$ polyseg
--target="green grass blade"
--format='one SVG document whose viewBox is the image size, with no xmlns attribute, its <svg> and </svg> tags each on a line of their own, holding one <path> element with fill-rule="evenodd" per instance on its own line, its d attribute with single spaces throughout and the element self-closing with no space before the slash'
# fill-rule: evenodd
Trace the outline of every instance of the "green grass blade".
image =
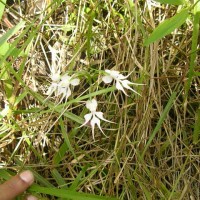
<svg viewBox="0 0 200 200">
<path fill-rule="evenodd" d="M 40 184 L 51 188 L 54 187 L 49 181 L 35 171 L 32 171 L 36 180 L 39 182 L 40 182 Z"/>
<path fill-rule="evenodd" d="M 86 36 L 87 36 L 87 41 L 86 45 L 87 51 L 87 55 L 90 56 L 91 52 L 91 42 L 93 34 L 92 27 L 95 16 L 95 12 L 92 10 L 90 13 L 90 15 L 88 23 L 88 28 Z"/>
<path fill-rule="evenodd" d="M 10 173 L 6 170 L 4 169 L 0 169 L 0 178 L 5 179 L 3 180 L 7 180 L 11 178 L 11 177 Z"/>
<path fill-rule="evenodd" d="M 185 0 L 155 0 L 155 1 L 165 4 L 177 5 L 181 5 L 185 4 Z"/>
<path fill-rule="evenodd" d="M 169 34 L 177 28 L 179 27 L 185 22 L 189 15 L 189 9 L 183 9 L 177 14 L 171 18 L 166 20 L 159 25 L 158 26 L 152 33 L 144 42 L 145 47 L 146 46 L 160 39 Z"/>
<path fill-rule="evenodd" d="M 64 156 L 68 149 L 68 147 L 66 143 L 67 142 L 64 142 L 59 149 L 59 151 L 54 155 L 53 160 L 53 164 L 57 165 L 58 164 L 61 162 Z"/>
<path fill-rule="evenodd" d="M 193 143 L 196 144 L 200 141 L 198 141 L 200 134 L 200 108 L 199 108 L 196 113 L 195 120 L 194 130 L 193 135 Z"/>
<path fill-rule="evenodd" d="M 167 115 L 170 110 L 173 103 L 176 97 L 176 92 L 173 92 L 162 114 L 160 117 L 160 118 L 155 128 L 148 141 L 146 145 L 142 154 L 142 157 L 144 157 L 145 153 L 153 140 L 156 134 L 159 130 Z"/>
<path fill-rule="evenodd" d="M 34 185 L 30 187 L 28 191 L 31 192 L 35 192 L 39 193 L 46 194 L 58 197 L 64 198 L 68 198 L 72 200 L 117 200 L 116 198 L 100 196 L 95 195 L 91 194 L 81 193 L 70 190 L 60 189 L 53 188 L 41 187 L 37 185 Z"/>
<path fill-rule="evenodd" d="M 7 42 L 6 41 L 19 31 L 23 26 L 24 28 L 25 23 L 26 22 L 22 21 L 20 22 L 15 26 L 7 31 L 1 38 L 0 36 L 0 47 L 2 53 L 3 44 Z"/>
<path fill-rule="evenodd" d="M 60 174 L 57 169 L 53 169 L 51 172 L 52 176 L 55 180 L 60 188 L 67 188 L 66 183 L 64 179 Z"/>
<path fill-rule="evenodd" d="M 190 65 L 188 75 L 188 79 L 186 84 L 185 99 L 186 101 L 188 94 L 189 90 L 194 76 L 195 76 L 194 72 L 196 63 L 197 52 L 198 46 L 199 30 L 200 14 L 200 2 L 198 2 L 194 8 L 194 13 L 193 26 L 192 41 L 192 45 L 190 59 Z"/>
<path fill-rule="evenodd" d="M 70 187 L 70 189 L 75 191 L 78 187 L 78 183 L 79 184 L 81 179 L 85 173 L 88 168 L 88 166 L 87 166 L 83 167 L 83 168 L 72 183 Z"/>
<path fill-rule="evenodd" d="M 1 0 L 0 3 L 0 19 L 1 21 L 2 17 L 5 7 L 6 0 Z"/>
<path fill-rule="evenodd" d="M 141 177 L 136 174 L 134 174 L 134 178 L 138 181 L 137 182 L 143 191 L 144 194 L 146 198 L 144 199 L 151 200 L 152 200 L 150 190 L 149 192 L 148 188 L 145 187 L 144 182 L 147 182 L 143 180 L 141 182 L 140 178 Z"/>
<path fill-rule="evenodd" d="M 64 139 L 65 143 L 66 143 L 69 150 L 72 154 L 74 157 L 75 158 L 77 158 L 72 146 L 70 140 L 68 136 L 68 134 L 66 130 L 66 128 L 62 119 L 60 118 L 59 122 L 60 122 L 61 129 L 62 135 Z"/>
</svg>

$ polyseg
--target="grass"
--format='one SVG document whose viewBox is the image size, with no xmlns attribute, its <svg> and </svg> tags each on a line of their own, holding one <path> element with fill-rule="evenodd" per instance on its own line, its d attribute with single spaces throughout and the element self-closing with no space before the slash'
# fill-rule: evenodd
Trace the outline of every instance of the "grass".
<svg viewBox="0 0 200 200">
<path fill-rule="evenodd" d="M 6 13 L 13 27 L 8 27 L 5 23 L 5 19 L 1 21 L 0 38 L 0 98 L 3 109 L 8 103 L 9 107 L 5 117 L 1 111 L 0 126 L 0 180 L 3 181 L 25 169 L 30 169 L 34 173 L 36 180 L 35 184 L 27 191 L 41 199 L 83 199 L 87 200 L 98 199 L 122 199 L 126 200 L 143 199 L 166 199 L 170 200 L 181 199 L 198 199 L 200 194 L 199 169 L 199 124 L 200 120 L 199 103 L 199 19 L 199 2 L 179 1 L 178 5 L 162 4 L 158 7 L 151 6 L 145 1 L 117 0 L 119 1 L 105 0 L 101 1 L 85 0 L 62 1 L 47 0 L 46 7 L 40 11 L 35 4 L 25 5 L 17 1 L 11 6 L 0 3 L 0 17 L 4 9 L 3 19 Z M 63 74 L 67 72 L 71 75 L 76 75 L 80 80 L 80 84 L 74 87 L 71 96 L 65 101 L 54 95 L 47 98 L 46 93 L 50 85 L 51 80 L 50 76 L 53 65 L 58 66 Z M 127 80 L 144 85 L 132 86 L 141 96 L 127 90 L 128 96 L 119 90 L 112 84 L 107 85 L 102 82 L 102 78 L 105 74 L 104 69 L 118 70 L 124 75 L 130 74 Z M 96 126 L 94 141 L 90 125 L 79 128 L 84 122 L 84 115 L 88 113 L 85 102 L 95 97 L 98 101 L 97 111 L 103 112 L 106 119 L 115 123 L 100 122 L 106 138 Z M 59 58 L 56 64 L 52 52 L 57 49 Z M 181 9 L 185 20 L 181 17 Z"/>
</svg>

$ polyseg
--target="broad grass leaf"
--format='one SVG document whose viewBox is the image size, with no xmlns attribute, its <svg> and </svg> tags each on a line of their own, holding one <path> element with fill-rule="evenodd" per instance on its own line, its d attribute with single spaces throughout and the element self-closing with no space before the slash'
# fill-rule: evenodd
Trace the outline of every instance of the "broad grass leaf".
<svg viewBox="0 0 200 200">
<path fill-rule="evenodd" d="M 185 4 L 185 0 L 155 0 L 155 1 L 165 4 L 177 5 L 181 5 Z"/>
<path fill-rule="evenodd" d="M 159 25 L 155 29 L 149 37 L 144 41 L 144 45 L 146 46 L 160 39 L 169 34 L 177 28 L 181 26 L 186 20 L 189 15 L 188 10 L 190 9 L 183 9 L 177 14 L 171 18 L 166 20 Z"/>
<path fill-rule="evenodd" d="M 6 55 L 7 52 L 10 48 L 12 44 L 10 44 L 6 42 L 4 43 L 0 46 L 1 50 L 0 51 L 0 56 L 2 56 Z"/>
<path fill-rule="evenodd" d="M 10 49 L 11 49 L 13 44 L 11 44 L 7 42 L 13 35 L 17 34 L 17 33 L 20 29 L 24 27 L 25 23 L 26 22 L 22 21 L 21 22 L 17 24 L 17 25 L 10 29 L 1 37 L 0 38 L 0 56 L 5 56 Z M 12 51 L 12 55 L 13 55 L 18 52 L 21 53 L 21 57 L 23 54 L 23 52 L 20 52 L 18 48 L 16 48 Z M 1 6 L 1 2 L 0 4 Z"/>
<path fill-rule="evenodd" d="M 15 26 L 7 31 L 1 38 L 0 36 L 0 48 L 1 50 L 1 46 L 10 38 L 17 33 L 20 29 L 24 27 L 25 23 L 25 21 L 22 21 L 20 22 Z"/>
</svg>

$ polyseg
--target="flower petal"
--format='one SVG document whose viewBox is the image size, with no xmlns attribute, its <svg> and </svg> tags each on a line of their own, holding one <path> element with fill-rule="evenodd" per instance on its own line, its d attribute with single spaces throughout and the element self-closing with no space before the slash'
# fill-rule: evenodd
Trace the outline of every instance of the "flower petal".
<svg viewBox="0 0 200 200">
<path fill-rule="evenodd" d="M 126 79 L 127 77 L 121 74 L 119 74 L 117 79 L 120 80 Z"/>
<path fill-rule="evenodd" d="M 141 96 L 141 95 L 129 86 L 128 84 L 131 84 L 131 82 L 127 80 L 123 80 L 122 82 L 121 80 L 121 84 L 122 84 L 124 88 L 128 89 Z"/>
<path fill-rule="evenodd" d="M 120 73 L 118 72 L 120 71 L 110 70 L 105 70 L 106 73 L 110 74 L 110 76 L 111 76 L 115 79 L 117 79 L 118 78 Z"/>
<path fill-rule="evenodd" d="M 89 99 L 86 103 L 86 107 L 92 112 L 95 112 L 97 108 L 97 101 L 94 99 L 90 100 Z"/>
<path fill-rule="evenodd" d="M 79 125 L 79 128 L 86 125 L 90 120 L 92 117 L 92 113 L 88 113 L 90 114 L 86 114 L 84 117 L 85 121 L 80 127 Z"/>
<path fill-rule="evenodd" d="M 56 97 L 57 96 L 58 96 L 62 94 L 66 94 L 67 90 L 66 92 L 66 87 L 62 87 L 59 85 L 57 89 Z"/>
<path fill-rule="evenodd" d="M 55 73 L 52 73 L 50 77 L 51 77 L 52 81 L 56 82 L 60 81 L 60 79 L 61 77 L 59 72 Z"/>
<path fill-rule="evenodd" d="M 70 88 L 69 87 L 65 89 L 67 90 L 65 95 L 66 101 L 68 98 L 71 94 L 72 93 Z"/>
<path fill-rule="evenodd" d="M 131 85 L 129 84 L 134 85 L 146 85 L 144 84 L 131 82 L 128 80 L 124 80 L 122 81 L 126 83 L 124 84 L 128 84 Z"/>
<path fill-rule="evenodd" d="M 109 136 L 105 135 L 105 134 L 102 129 L 100 124 L 100 120 L 94 115 L 92 120 L 91 121 L 91 125 L 93 128 L 93 136 L 92 134 L 94 140 L 94 127 L 96 123 L 98 127 L 101 132 L 107 137 Z M 103 114 L 103 113 L 102 112 L 102 114 Z"/>
<path fill-rule="evenodd" d="M 61 80 L 69 81 L 71 78 L 67 73 L 65 74 L 61 77 Z"/>
<path fill-rule="evenodd" d="M 47 90 L 46 95 L 51 96 L 56 90 L 58 86 L 58 84 L 53 82 L 48 89 L 48 92 Z"/>
<path fill-rule="evenodd" d="M 126 96 L 128 96 L 123 87 L 119 81 L 116 81 L 116 87 L 117 89 L 122 91 Z"/>
<path fill-rule="evenodd" d="M 105 72 L 109 74 L 110 74 L 111 70 L 106 69 Z"/>
<path fill-rule="evenodd" d="M 103 113 L 101 112 L 95 112 L 95 115 L 102 120 L 107 122 L 114 123 L 111 121 L 107 120 L 103 117 Z"/>
<path fill-rule="evenodd" d="M 8 114 L 9 110 L 9 106 L 6 102 L 5 104 L 5 108 L 1 111 L 0 112 L 0 118 L 6 117 L 5 116 Z"/>
<path fill-rule="evenodd" d="M 121 82 L 122 86 L 126 88 L 127 89 L 133 89 L 128 85 L 131 84 L 131 82 L 127 80 L 122 80 Z"/>
<path fill-rule="evenodd" d="M 107 84 L 112 82 L 113 80 L 112 76 L 108 75 L 102 77 L 103 82 Z"/>
<path fill-rule="evenodd" d="M 95 125 L 96 123 L 101 131 L 102 131 L 101 127 L 100 126 L 100 120 L 96 117 L 95 116 L 94 114 L 93 117 L 90 123 L 92 128 L 92 136 L 95 141 L 94 135 L 94 131 Z"/>
<path fill-rule="evenodd" d="M 76 78 L 71 80 L 70 79 L 70 84 L 74 86 L 75 86 L 79 85 L 80 81 L 80 79 Z"/>
<path fill-rule="evenodd" d="M 67 87 L 65 88 L 69 87 L 71 77 L 66 74 L 61 77 L 61 81 L 59 82 L 59 86 L 63 87 Z"/>
</svg>

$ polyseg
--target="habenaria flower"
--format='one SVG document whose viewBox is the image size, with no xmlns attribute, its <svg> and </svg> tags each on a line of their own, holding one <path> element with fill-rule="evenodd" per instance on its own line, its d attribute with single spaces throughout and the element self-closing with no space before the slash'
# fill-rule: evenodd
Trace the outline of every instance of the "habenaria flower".
<svg viewBox="0 0 200 200">
<path fill-rule="evenodd" d="M 124 89 L 124 88 L 128 89 L 141 96 L 141 95 L 129 86 L 130 85 L 142 85 L 144 84 L 140 84 L 131 82 L 128 80 L 127 79 L 129 75 L 125 76 L 121 74 L 120 73 L 119 71 L 111 70 L 105 70 L 105 72 L 109 75 L 103 76 L 102 81 L 103 79 L 103 82 L 107 84 L 112 82 L 114 80 L 116 84 L 116 88 L 119 90 L 121 90 L 124 94 L 128 96 Z"/>
<path fill-rule="evenodd" d="M 73 78 L 73 76 L 70 76 L 67 74 L 61 76 L 59 72 L 55 73 L 50 76 L 52 81 L 52 82 L 46 94 L 49 96 L 51 96 L 54 92 L 55 96 L 59 96 L 61 95 L 63 100 L 65 98 L 67 100 L 69 96 L 70 96 L 72 92 L 71 91 L 70 85 L 75 86 L 77 86 L 80 82 L 81 81 L 77 78 Z"/>
<path fill-rule="evenodd" d="M 5 102 L 5 106 L 3 110 L 0 111 L 0 119 L 3 118 L 8 114 L 9 110 L 9 106 L 8 102 Z"/>
<path fill-rule="evenodd" d="M 96 123 L 98 127 L 105 136 L 106 136 L 103 131 L 100 125 L 100 120 L 101 120 L 112 123 L 114 123 L 108 120 L 107 120 L 103 117 L 103 113 L 102 112 L 98 112 L 96 111 L 97 107 L 97 101 L 95 99 L 89 100 L 86 102 L 86 108 L 90 110 L 90 113 L 89 113 L 84 116 L 85 120 L 85 122 L 79 127 L 81 127 L 89 123 L 90 123 L 90 124 L 92 128 L 92 136 L 95 141 L 94 135 L 94 131 L 95 125 Z"/>
</svg>

